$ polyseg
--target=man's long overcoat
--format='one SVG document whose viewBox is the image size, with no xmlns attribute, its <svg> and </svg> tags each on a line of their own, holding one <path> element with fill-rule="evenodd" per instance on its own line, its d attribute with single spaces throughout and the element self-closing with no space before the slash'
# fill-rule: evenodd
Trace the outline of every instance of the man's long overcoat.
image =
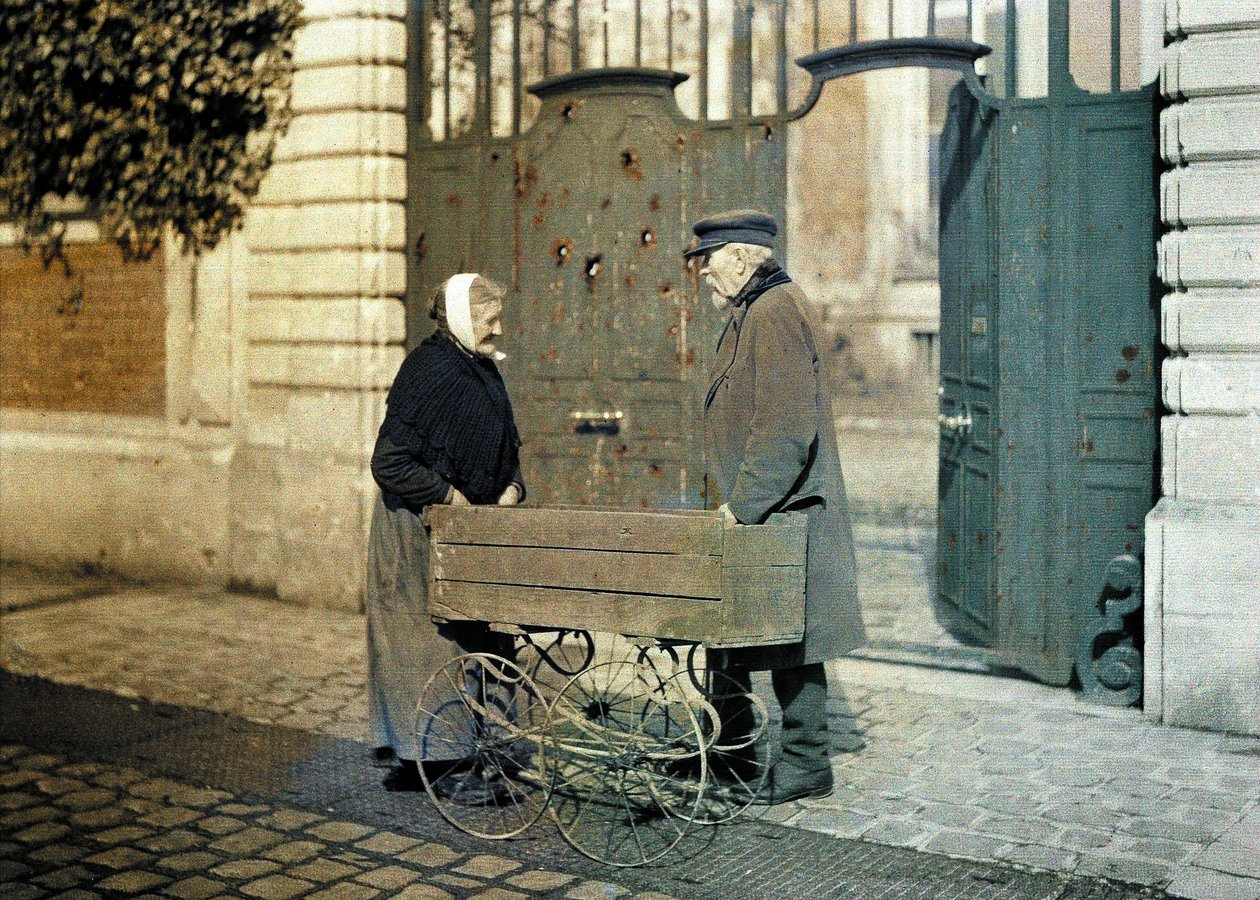
<svg viewBox="0 0 1260 900">
<path fill-rule="evenodd" d="M 819 355 L 817 336 L 822 334 L 816 309 L 793 282 L 772 287 L 748 305 L 736 307 L 718 348 L 714 372 L 716 376 L 706 399 L 705 418 L 710 471 L 730 508 L 741 522 L 757 525 L 774 512 L 803 511 L 808 515 L 808 552 L 805 638 L 798 644 L 741 652 L 732 660 L 739 665 L 760 669 L 820 662 L 841 655 L 865 642 L 857 592 L 855 553 L 829 395 L 825 359 Z"/>
</svg>

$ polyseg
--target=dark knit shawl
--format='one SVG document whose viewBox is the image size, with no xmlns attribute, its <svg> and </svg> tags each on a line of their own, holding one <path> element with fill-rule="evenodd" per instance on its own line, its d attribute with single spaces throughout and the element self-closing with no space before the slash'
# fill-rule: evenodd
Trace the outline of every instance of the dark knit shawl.
<svg viewBox="0 0 1260 900">
<path fill-rule="evenodd" d="M 471 356 L 440 332 L 433 333 L 407 355 L 387 397 L 387 407 L 382 432 L 398 445 L 409 448 L 421 464 L 430 467 L 474 503 L 494 503 L 511 481 L 518 465 L 520 441 L 505 385 L 492 359 Z"/>
</svg>

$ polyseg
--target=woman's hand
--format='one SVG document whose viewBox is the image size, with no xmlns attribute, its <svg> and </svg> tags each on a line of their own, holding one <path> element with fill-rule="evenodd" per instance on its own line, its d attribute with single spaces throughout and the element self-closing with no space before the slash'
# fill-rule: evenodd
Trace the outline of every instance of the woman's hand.
<svg viewBox="0 0 1260 900">
<path fill-rule="evenodd" d="M 449 505 L 456 506 L 468 506 L 472 505 L 468 499 L 457 489 L 452 486 L 450 495 L 447 501 Z"/>
<path fill-rule="evenodd" d="M 508 506 L 518 505 L 521 499 L 520 490 L 517 484 L 511 483 L 502 493 L 497 501 L 497 505 Z"/>
</svg>

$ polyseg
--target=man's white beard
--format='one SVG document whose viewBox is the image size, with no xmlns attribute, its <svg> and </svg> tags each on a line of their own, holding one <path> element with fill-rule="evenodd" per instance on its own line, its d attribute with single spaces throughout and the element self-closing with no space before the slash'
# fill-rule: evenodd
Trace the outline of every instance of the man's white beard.
<svg viewBox="0 0 1260 900">
<path fill-rule="evenodd" d="M 711 295 L 711 301 L 715 309 L 722 313 L 730 308 L 730 298 L 724 296 L 715 290 Z"/>
</svg>

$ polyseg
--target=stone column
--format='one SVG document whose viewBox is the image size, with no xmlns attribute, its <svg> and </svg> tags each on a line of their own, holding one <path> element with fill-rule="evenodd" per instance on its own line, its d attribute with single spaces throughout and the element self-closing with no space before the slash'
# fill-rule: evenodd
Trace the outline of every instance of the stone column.
<svg viewBox="0 0 1260 900">
<path fill-rule="evenodd" d="M 1170 42 L 1164 52 L 1160 86 L 1170 104 L 1160 118 L 1162 154 L 1170 168 L 1161 178 L 1162 217 L 1171 230 L 1159 243 L 1160 274 L 1169 291 L 1163 299 L 1163 339 L 1170 353 L 1162 368 L 1164 393 L 1162 498 L 1147 520 L 1146 591 L 1146 710 L 1169 724 L 1260 734 L 1260 70 L 1260 6 L 1241 0 L 1165 0 L 1165 29 Z"/>
<path fill-rule="evenodd" d="M 387 390 L 403 356 L 405 140 L 406 0 L 308 0 L 295 51 L 294 119 L 246 225 L 249 265 L 242 441 L 232 465 L 231 501 L 232 575 L 237 583 L 275 590 L 283 599 L 355 609 L 360 606 L 367 516 L 374 490 L 367 463 Z"/>
</svg>

